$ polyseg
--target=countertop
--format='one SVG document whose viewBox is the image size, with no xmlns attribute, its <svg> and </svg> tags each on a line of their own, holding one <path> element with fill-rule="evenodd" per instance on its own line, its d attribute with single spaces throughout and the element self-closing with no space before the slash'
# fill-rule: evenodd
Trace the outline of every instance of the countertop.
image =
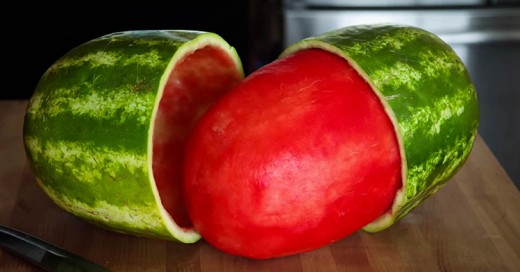
<svg viewBox="0 0 520 272">
<path fill-rule="evenodd" d="M 341 271 L 520 271 L 520 193 L 479 135 L 470 156 L 459 172 L 435 195 L 427 200 L 397 224 L 382 232 L 370 234 L 361 231 L 325 247 L 303 254 L 268 260 L 254 260 L 228 255 L 201 241 L 194 244 L 186 244 L 135 237 L 105 230 L 80 220 L 57 207 L 40 189 L 26 160 L 22 142 L 23 117 L 27 101 L 0 101 L 0 224 L 8 226 L 33 235 L 104 266 L 113 271 Z M 38 271 L 38 269 L 0 248 L 0 271 Z"/>
</svg>

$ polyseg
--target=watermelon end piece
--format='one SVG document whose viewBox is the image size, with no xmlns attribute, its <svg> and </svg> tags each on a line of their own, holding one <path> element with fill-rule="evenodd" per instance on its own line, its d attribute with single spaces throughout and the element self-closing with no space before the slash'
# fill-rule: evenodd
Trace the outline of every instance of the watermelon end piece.
<svg viewBox="0 0 520 272">
<path fill-rule="evenodd" d="M 476 136 L 479 122 L 479 115 L 477 94 L 465 65 L 449 45 L 433 33 L 413 26 L 388 24 L 360 25 L 342 28 L 300 41 L 292 45 L 281 54 L 282 57 L 304 49 L 317 48 L 333 53 L 346 60 L 363 78 L 371 86 L 372 90 L 378 97 L 393 125 L 401 156 L 402 186 L 396 193 L 392 206 L 388 211 L 364 227 L 364 231 L 373 232 L 384 230 L 402 218 L 426 199 L 432 195 L 458 171 L 469 155 Z M 411 63 L 406 62 L 410 59 L 418 60 Z M 421 99 L 410 99 L 418 96 Z"/>
</svg>

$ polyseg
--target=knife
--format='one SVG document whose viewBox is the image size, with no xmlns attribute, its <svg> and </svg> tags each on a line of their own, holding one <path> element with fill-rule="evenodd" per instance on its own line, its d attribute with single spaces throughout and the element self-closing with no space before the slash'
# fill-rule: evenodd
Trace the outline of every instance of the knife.
<svg viewBox="0 0 520 272">
<path fill-rule="evenodd" d="M 89 261 L 81 257 L 56 246 L 48 243 L 28 234 L 5 226 L 0 225 L 0 248 L 4 248 L 5 250 L 14 254 L 39 267 L 45 271 L 50 271 L 57 272 L 66 271 L 105 272 L 109 270 L 99 265 Z"/>
</svg>

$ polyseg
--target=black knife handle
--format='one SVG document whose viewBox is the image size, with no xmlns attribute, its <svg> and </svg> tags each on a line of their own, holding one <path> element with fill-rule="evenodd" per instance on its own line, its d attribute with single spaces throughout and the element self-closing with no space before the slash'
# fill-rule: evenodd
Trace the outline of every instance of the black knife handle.
<svg viewBox="0 0 520 272">
<path fill-rule="evenodd" d="M 0 246 L 10 252 L 46 271 L 57 272 L 77 272 L 105 272 L 110 271 L 101 266 L 63 249 L 23 232 L 4 226 L 0 225 Z"/>
</svg>

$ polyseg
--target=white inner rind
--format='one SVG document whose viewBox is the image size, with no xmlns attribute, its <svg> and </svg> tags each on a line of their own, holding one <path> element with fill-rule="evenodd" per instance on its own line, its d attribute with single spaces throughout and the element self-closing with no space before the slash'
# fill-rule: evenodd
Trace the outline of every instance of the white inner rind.
<svg viewBox="0 0 520 272">
<path fill-rule="evenodd" d="M 194 52 L 199 49 L 209 46 L 221 49 L 233 60 L 237 71 L 243 76 L 243 70 L 241 62 L 236 50 L 232 47 L 219 36 L 213 33 L 203 33 L 194 39 L 187 42 L 178 48 L 167 67 L 161 79 L 151 118 L 151 124 L 148 131 L 148 148 L 147 157 L 149 172 L 149 177 L 152 182 L 152 188 L 156 203 L 162 216 L 163 222 L 173 237 L 184 243 L 194 243 L 202 237 L 192 228 L 189 229 L 180 227 L 174 220 L 162 204 L 161 199 L 155 180 L 153 170 L 153 136 L 157 114 L 162 96 L 169 77 L 176 64 L 186 56 Z"/>
<path fill-rule="evenodd" d="M 396 216 L 404 201 L 407 183 L 407 164 L 404 146 L 404 142 L 396 116 L 391 107 L 382 93 L 373 83 L 364 70 L 352 59 L 347 54 L 337 47 L 333 45 L 317 40 L 303 40 L 287 48 L 280 56 L 280 59 L 302 50 L 311 49 L 321 49 L 337 55 L 346 60 L 361 76 L 370 86 L 379 99 L 393 126 L 399 146 L 399 150 L 401 161 L 401 174 L 402 186 L 396 193 L 391 208 L 385 213 L 370 223 L 363 227 L 363 230 L 367 232 L 377 232 L 385 229 L 389 227 L 394 223 Z"/>
</svg>

